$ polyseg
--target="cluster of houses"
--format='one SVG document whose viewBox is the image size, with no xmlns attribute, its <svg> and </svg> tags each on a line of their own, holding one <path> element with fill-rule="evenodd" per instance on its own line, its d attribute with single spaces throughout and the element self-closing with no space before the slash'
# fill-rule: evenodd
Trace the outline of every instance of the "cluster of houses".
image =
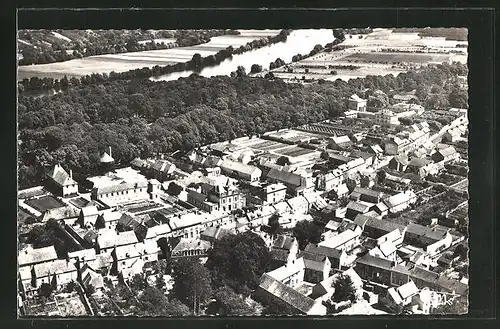
<svg viewBox="0 0 500 329">
<path fill-rule="evenodd" d="M 425 313 L 453 298 L 467 293 L 467 284 L 434 271 L 444 254 L 465 241 L 464 236 L 434 222 L 427 226 L 412 224 L 405 226 L 395 223 L 391 218 L 416 206 L 418 198 L 411 186 L 413 179 L 422 180 L 443 170 L 446 165 L 462 158 L 452 145 L 466 133 L 466 111 L 452 111 L 456 116 L 447 129 L 432 135 L 427 122 L 416 123 L 375 142 L 366 132 L 347 131 L 339 125 L 327 122 L 214 144 L 193 150 L 181 157 L 162 157 L 158 159 L 134 159 L 127 168 L 115 168 L 110 148 L 100 159 L 101 175 L 89 178 L 83 183 L 76 183 L 71 172 L 58 164 L 49 170 L 43 186 L 19 192 L 19 209 L 35 219 L 33 225 L 43 225 L 50 219 L 57 220 L 65 242 L 72 249 L 62 258 L 55 246 L 33 249 L 30 245 L 20 250 L 18 255 L 20 294 L 23 299 L 32 298 L 43 283 L 60 288 L 72 281 L 103 290 L 105 276 L 121 276 L 125 281 L 145 271 L 170 251 L 172 259 L 191 257 L 204 260 L 213 244 L 228 234 L 252 231 L 264 238 L 271 254 L 273 270 L 263 275 L 255 296 L 264 303 L 283 303 L 302 314 L 326 315 L 325 301 L 334 293 L 334 283 L 340 275 L 350 275 L 362 295 L 371 305 L 382 303 L 390 309 L 411 305 L 414 311 Z M 281 227 L 291 231 L 299 221 L 309 221 L 325 227 L 321 242 L 309 244 L 301 251 L 296 240 L 289 234 L 274 236 L 267 231 L 271 218 L 277 218 Z M 365 101 L 354 94 L 349 100 L 349 110 L 345 116 L 365 121 L 367 112 L 380 125 L 396 125 L 390 113 L 423 112 L 419 107 L 401 105 L 390 111 L 370 112 Z M 396 182 L 404 187 L 396 190 L 375 188 L 380 170 L 386 170 L 385 180 Z M 404 178 L 411 173 L 412 179 Z"/>
</svg>

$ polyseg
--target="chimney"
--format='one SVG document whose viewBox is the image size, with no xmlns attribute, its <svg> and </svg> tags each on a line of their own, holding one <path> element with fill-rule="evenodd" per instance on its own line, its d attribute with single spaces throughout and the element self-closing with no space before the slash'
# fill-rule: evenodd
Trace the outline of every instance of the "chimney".
<svg viewBox="0 0 500 329">
<path fill-rule="evenodd" d="M 109 153 L 110 157 L 112 157 L 111 148 L 111 146 L 109 146 Z"/>
<path fill-rule="evenodd" d="M 73 176 L 72 169 L 69 170 L 69 175 L 72 180 L 73 178 Z"/>
</svg>

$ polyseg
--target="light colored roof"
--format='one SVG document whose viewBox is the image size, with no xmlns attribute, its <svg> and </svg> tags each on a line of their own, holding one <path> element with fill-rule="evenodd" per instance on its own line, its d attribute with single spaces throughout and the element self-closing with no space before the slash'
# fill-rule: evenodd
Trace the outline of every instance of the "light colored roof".
<svg viewBox="0 0 500 329">
<path fill-rule="evenodd" d="M 96 259 L 94 263 L 97 269 L 108 267 L 113 263 L 113 259 L 110 253 L 102 253 L 97 255 L 96 254 Z"/>
<path fill-rule="evenodd" d="M 323 246 L 333 248 L 337 248 L 343 245 L 349 241 L 361 235 L 362 231 L 359 227 L 355 227 L 357 228 L 353 230 L 349 229 L 338 234 L 326 240 L 319 243 L 320 246 Z"/>
<path fill-rule="evenodd" d="M 230 233 L 230 231 L 220 227 L 208 227 L 203 232 L 202 231 L 200 235 L 204 237 L 216 239 L 216 240 L 220 239 L 224 236 Z"/>
<path fill-rule="evenodd" d="M 333 220 L 330 220 L 325 227 L 327 229 L 332 230 L 336 230 L 340 227 L 341 223 Z"/>
<path fill-rule="evenodd" d="M 63 273 L 72 272 L 77 270 L 73 263 L 63 259 L 58 259 L 51 262 L 47 262 L 38 264 L 34 266 L 34 270 L 37 278 L 39 278 L 54 274 L 58 274 Z"/>
<path fill-rule="evenodd" d="M 162 224 L 149 228 L 148 228 L 147 232 L 146 239 L 149 239 L 157 237 L 163 235 L 165 235 L 171 231 L 170 226 L 167 224 Z"/>
<path fill-rule="evenodd" d="M 138 242 L 136 235 L 134 231 L 129 231 L 117 233 L 113 231 L 107 231 L 102 234 L 99 231 L 98 241 L 100 248 L 108 248 L 116 246 L 120 246 L 129 244 L 133 244 Z"/>
<path fill-rule="evenodd" d="M 58 258 L 54 246 L 49 246 L 47 247 L 34 249 L 30 247 L 20 251 L 18 255 L 18 263 L 20 267 L 23 266 L 32 264 L 36 263 L 47 262 Z"/>
<path fill-rule="evenodd" d="M 118 192 L 142 188 L 146 188 L 148 185 L 147 181 L 143 180 L 145 181 L 140 181 L 127 183 L 123 181 L 120 183 L 112 185 L 100 187 L 97 188 L 97 193 L 100 194 L 104 194 Z"/>
<path fill-rule="evenodd" d="M 432 160 L 423 158 L 413 158 L 408 164 L 409 166 L 418 167 L 422 167 L 427 165 L 433 162 Z"/>
<path fill-rule="evenodd" d="M 195 250 L 199 249 L 203 250 L 207 250 L 211 248 L 211 246 L 210 242 L 198 239 L 188 238 L 181 238 L 178 244 L 172 249 L 172 253 L 180 252 L 190 250 Z"/>
<path fill-rule="evenodd" d="M 268 274 L 264 274 L 261 278 L 260 282 L 259 287 L 289 305 L 305 314 L 307 314 L 315 305 L 315 301 L 312 299 L 302 294 L 290 287 L 278 281 Z"/>
<path fill-rule="evenodd" d="M 103 163 L 109 163 L 114 162 L 114 159 L 106 152 L 104 152 L 100 159 L 100 162 Z"/>
<path fill-rule="evenodd" d="M 449 146 L 449 147 L 439 150 L 435 153 L 438 153 L 442 155 L 443 157 L 447 157 L 449 156 L 457 153 L 456 149 L 452 146 Z"/>
<path fill-rule="evenodd" d="M 281 281 L 287 278 L 293 274 L 300 272 L 300 271 L 305 269 L 305 265 L 304 260 L 303 258 L 299 258 L 289 263 L 288 263 L 266 274 L 279 281 Z"/>
<path fill-rule="evenodd" d="M 186 227 L 192 226 L 203 222 L 206 220 L 203 214 L 199 215 L 195 213 L 188 213 L 186 214 L 180 215 L 180 219 L 179 217 L 174 217 L 170 219 L 169 224 L 171 229 L 173 230 L 177 230 Z"/>
<path fill-rule="evenodd" d="M 405 299 L 414 295 L 418 293 L 419 290 L 418 289 L 415 284 L 411 279 L 409 282 L 401 286 L 396 289 L 399 295 L 402 299 Z"/>
<path fill-rule="evenodd" d="M 334 137 L 330 138 L 335 142 L 333 143 L 340 144 L 348 144 L 352 143 L 352 142 L 348 136 L 346 135 L 342 136 Z"/>
<path fill-rule="evenodd" d="M 263 172 L 258 168 L 256 167 L 251 165 L 243 164 L 244 163 L 228 160 L 224 160 L 220 165 L 221 169 L 223 170 L 232 171 L 245 174 L 246 175 L 252 175 L 256 173 L 260 175 Z"/>
<path fill-rule="evenodd" d="M 384 200 L 384 203 L 390 208 L 392 208 L 405 203 L 409 202 L 416 197 L 415 193 L 412 191 L 404 191 L 390 197 Z"/>
<path fill-rule="evenodd" d="M 365 100 L 361 98 L 356 94 L 354 94 L 350 96 L 350 100 L 356 101 L 357 102 L 361 102 L 365 101 Z"/>
<path fill-rule="evenodd" d="M 98 214 L 98 210 L 96 206 L 94 205 L 92 206 L 88 206 L 81 208 L 81 211 L 84 217 L 91 216 L 99 215 Z"/>
<path fill-rule="evenodd" d="M 91 261 L 96 259 L 96 254 L 95 249 L 91 249 L 85 249 L 73 252 L 69 252 L 68 254 L 68 258 L 71 259 L 78 258 L 83 261 Z"/>
</svg>

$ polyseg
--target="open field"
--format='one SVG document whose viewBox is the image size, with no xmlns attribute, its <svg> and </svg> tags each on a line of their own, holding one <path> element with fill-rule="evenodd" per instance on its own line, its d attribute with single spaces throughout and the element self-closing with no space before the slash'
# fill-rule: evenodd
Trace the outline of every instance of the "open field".
<svg viewBox="0 0 500 329">
<path fill-rule="evenodd" d="M 412 68 L 417 68 L 428 63 L 457 62 L 467 63 L 467 49 L 456 46 L 466 44 L 466 41 L 448 40 L 444 37 L 421 36 L 416 32 L 394 33 L 388 29 L 374 29 L 373 33 L 366 35 L 347 35 L 342 45 L 349 47 L 343 50 L 330 52 L 321 52 L 309 58 L 273 70 L 274 75 L 288 81 L 307 80 L 317 80 L 321 79 L 328 80 L 362 78 L 368 75 L 385 75 L 390 74 L 397 75 Z M 351 69 L 335 67 L 351 65 L 356 66 Z"/>
<path fill-rule="evenodd" d="M 179 47 L 170 49 L 135 52 L 94 56 L 57 63 L 24 66 L 20 66 L 18 70 L 18 79 L 37 77 L 49 77 L 59 79 L 65 76 L 72 77 L 84 76 L 92 73 L 100 73 L 121 72 L 148 67 L 152 67 L 156 65 L 163 66 L 191 60 L 194 54 L 198 53 L 203 57 L 216 54 L 217 52 L 230 46 L 236 48 L 254 40 L 269 36 L 277 35 L 280 31 L 278 30 L 242 30 L 240 35 L 229 35 L 213 37 L 210 42 L 201 45 L 186 47 Z"/>
</svg>

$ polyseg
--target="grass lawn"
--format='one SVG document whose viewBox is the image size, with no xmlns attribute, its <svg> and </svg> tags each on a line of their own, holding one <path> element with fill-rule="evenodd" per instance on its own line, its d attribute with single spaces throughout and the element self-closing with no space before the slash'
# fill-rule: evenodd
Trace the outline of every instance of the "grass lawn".
<svg viewBox="0 0 500 329">
<path fill-rule="evenodd" d="M 24 202 L 33 208 L 43 213 L 44 212 L 48 210 L 63 207 L 66 205 L 52 196 L 45 196 L 38 199 L 34 199 Z"/>
</svg>

